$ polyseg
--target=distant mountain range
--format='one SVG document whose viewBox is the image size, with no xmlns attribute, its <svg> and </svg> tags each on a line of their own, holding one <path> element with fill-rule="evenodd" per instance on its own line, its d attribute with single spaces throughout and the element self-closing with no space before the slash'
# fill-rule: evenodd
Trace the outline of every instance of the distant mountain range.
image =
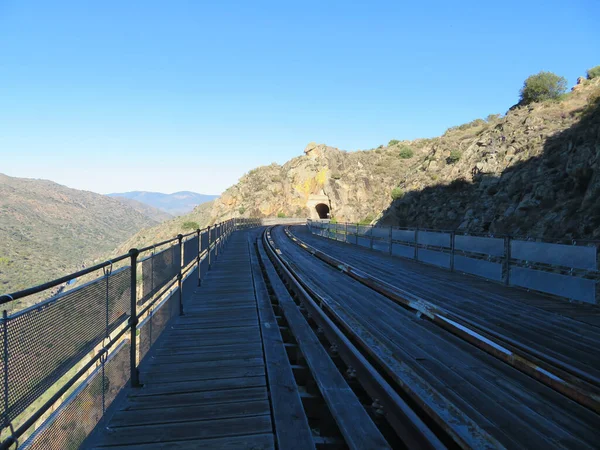
<svg viewBox="0 0 600 450">
<path fill-rule="evenodd" d="M 128 205 L 119 200 L 91 192 L 72 189 L 47 180 L 16 178 L 0 174 L 0 295 L 36 285 L 80 269 L 83 264 L 110 251 L 141 229 L 156 225 L 165 218 L 156 219 L 156 214 L 165 214 L 140 204 Z"/>
<path fill-rule="evenodd" d="M 139 191 L 131 191 L 131 192 L 107 194 L 111 197 L 124 198 L 134 200 L 146 204 L 175 216 L 185 214 L 191 212 L 196 206 L 216 199 L 219 195 L 208 195 L 187 191 L 183 191 L 167 194 L 155 192 Z"/>
</svg>

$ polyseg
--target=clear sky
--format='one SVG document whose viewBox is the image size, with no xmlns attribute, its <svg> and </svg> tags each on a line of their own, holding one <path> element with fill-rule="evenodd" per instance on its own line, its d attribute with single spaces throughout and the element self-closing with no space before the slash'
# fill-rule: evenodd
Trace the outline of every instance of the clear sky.
<svg viewBox="0 0 600 450">
<path fill-rule="evenodd" d="M 544 69 L 567 77 L 570 86 L 590 67 L 600 64 L 600 0 L 409 1 L 259 1 L 43 0 L 0 0 L 0 172 L 13 176 L 47 178 L 71 187 L 104 193 L 131 190 L 177 191 L 186 190 L 218 194 L 251 168 L 300 156 L 307 142 L 314 141 L 349 150 L 373 148 L 390 140 L 437 136 L 452 126 L 494 113 L 503 113 L 516 102 L 525 77 Z"/>
</svg>

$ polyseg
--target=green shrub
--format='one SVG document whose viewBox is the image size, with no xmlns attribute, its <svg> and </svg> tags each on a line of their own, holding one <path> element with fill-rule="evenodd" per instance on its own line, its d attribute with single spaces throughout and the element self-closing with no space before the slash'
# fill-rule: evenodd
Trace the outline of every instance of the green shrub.
<svg viewBox="0 0 600 450">
<path fill-rule="evenodd" d="M 487 116 L 486 120 L 487 122 L 491 122 L 497 120 L 501 118 L 501 114 L 491 114 Z"/>
<path fill-rule="evenodd" d="M 450 156 L 447 159 L 447 163 L 449 164 L 453 164 L 459 161 L 462 155 L 460 151 L 458 150 L 453 150 L 450 152 Z"/>
<path fill-rule="evenodd" d="M 183 229 L 188 230 L 195 230 L 200 228 L 199 224 L 197 222 L 191 221 L 187 221 L 182 224 Z"/>
<path fill-rule="evenodd" d="M 331 218 L 330 221 L 330 223 L 335 224 L 339 223 L 338 222 L 336 218 Z"/>
<path fill-rule="evenodd" d="M 599 65 L 587 70 L 587 77 L 589 80 L 600 77 L 600 65 Z"/>
<path fill-rule="evenodd" d="M 388 146 L 390 146 L 390 147 L 398 144 L 401 141 L 397 140 L 394 139 L 389 141 Z"/>
<path fill-rule="evenodd" d="M 285 218 L 286 216 L 287 215 L 283 212 L 278 212 L 277 217 L 280 218 Z"/>
<path fill-rule="evenodd" d="M 243 215 L 245 213 L 246 209 L 246 208 L 242 206 L 238 208 L 238 211 L 240 215 Z"/>
<path fill-rule="evenodd" d="M 532 75 L 525 80 L 523 87 L 520 92 L 520 104 L 529 104 L 533 102 L 539 102 L 549 100 L 554 100 L 559 99 L 562 94 L 566 91 L 567 85 L 567 80 L 551 72 L 542 72 Z"/>
<path fill-rule="evenodd" d="M 372 214 L 368 214 L 365 218 L 360 221 L 359 222 L 360 225 L 370 225 L 373 220 L 374 220 L 374 216 Z"/>
<path fill-rule="evenodd" d="M 404 159 L 408 159 L 412 158 L 414 154 L 413 150 L 409 147 L 407 146 L 403 146 L 400 151 L 399 154 L 400 158 Z"/>
<path fill-rule="evenodd" d="M 399 187 L 397 187 L 392 190 L 391 195 L 392 199 L 395 200 L 402 198 L 404 195 L 404 191 Z"/>
</svg>

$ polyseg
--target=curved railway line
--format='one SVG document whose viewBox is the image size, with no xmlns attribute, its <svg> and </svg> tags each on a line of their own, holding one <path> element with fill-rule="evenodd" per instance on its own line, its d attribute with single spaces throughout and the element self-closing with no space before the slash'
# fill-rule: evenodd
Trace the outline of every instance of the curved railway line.
<svg viewBox="0 0 600 450">
<path fill-rule="evenodd" d="M 256 243 L 260 266 L 282 334 L 289 349 L 288 355 L 303 395 L 303 403 L 312 429 L 327 423 L 321 430 L 320 443 L 361 448 L 600 448 L 600 362 L 597 349 L 600 342 L 600 328 L 547 312 L 522 302 L 495 294 L 495 304 L 474 302 L 478 295 L 477 288 L 468 292 L 442 275 L 429 285 L 414 272 L 399 272 L 390 258 L 369 250 L 364 250 L 310 235 L 304 228 L 275 226 L 267 229 Z"/>
</svg>

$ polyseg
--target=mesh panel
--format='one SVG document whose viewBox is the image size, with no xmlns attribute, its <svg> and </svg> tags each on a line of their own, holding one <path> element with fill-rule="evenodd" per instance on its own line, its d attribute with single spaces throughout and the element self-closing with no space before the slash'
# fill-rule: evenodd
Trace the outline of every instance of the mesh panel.
<svg viewBox="0 0 600 450">
<path fill-rule="evenodd" d="M 110 405 L 129 378 L 129 341 L 123 341 L 109 356 L 104 367 L 104 378 L 102 367 L 98 367 L 86 380 L 42 425 L 20 448 L 24 448 L 32 450 L 57 450 L 78 449 L 82 443 L 91 432 L 101 419 L 104 412 Z M 104 395 L 104 409 L 103 406 L 103 393 Z"/>
<path fill-rule="evenodd" d="M 7 419 L 12 420 L 59 379 L 98 344 L 106 334 L 107 321 L 110 332 L 127 319 L 130 299 L 130 267 L 117 271 L 112 275 L 100 278 L 81 287 L 55 297 L 9 317 L 6 326 L 8 358 L 8 366 L 0 361 L 0 386 L 4 385 L 5 378 L 8 376 L 8 403 Z M 2 333 L 0 349 L 5 344 Z"/>
<path fill-rule="evenodd" d="M 208 236 L 208 231 L 205 231 L 201 233 L 201 248 L 203 252 L 206 248 L 208 248 L 208 241 L 209 243 Z"/>
<path fill-rule="evenodd" d="M 176 290 L 158 305 L 146 319 L 142 323 L 139 328 L 139 355 L 140 361 L 145 357 L 151 347 L 160 336 L 170 319 L 178 314 L 179 303 L 178 291 Z"/>
<path fill-rule="evenodd" d="M 143 289 L 143 297 L 140 303 L 144 302 L 153 296 L 173 278 L 178 274 L 180 265 L 179 256 L 179 252 L 180 246 L 177 244 L 151 256 L 142 261 Z"/>
<path fill-rule="evenodd" d="M 197 259 L 198 253 L 198 237 L 196 236 L 189 239 L 184 242 L 184 266 L 186 266 Z"/>
</svg>

